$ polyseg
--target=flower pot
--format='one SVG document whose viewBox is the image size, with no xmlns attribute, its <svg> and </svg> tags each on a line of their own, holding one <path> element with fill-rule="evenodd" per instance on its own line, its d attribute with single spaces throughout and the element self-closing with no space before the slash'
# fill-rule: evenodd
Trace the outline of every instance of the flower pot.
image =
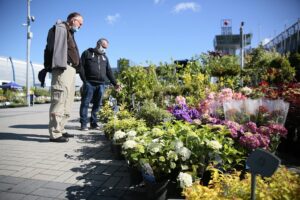
<svg viewBox="0 0 300 200">
<path fill-rule="evenodd" d="M 143 180 L 142 174 L 140 170 L 139 171 L 138 167 L 134 166 L 128 166 L 128 170 L 130 177 L 130 184 L 131 186 L 140 184 Z"/>
<path fill-rule="evenodd" d="M 182 188 L 179 187 L 177 181 L 175 180 L 170 180 L 169 184 L 168 182 L 167 191 L 167 195 L 168 199 L 183 199 L 185 198 L 181 195 L 182 191 Z"/>
<path fill-rule="evenodd" d="M 166 180 L 159 182 L 150 182 L 145 179 L 144 179 L 146 191 L 147 200 L 166 200 L 167 196 L 167 188 L 169 181 L 170 180 Z"/>
<path fill-rule="evenodd" d="M 114 144 L 112 141 L 111 144 L 111 150 L 113 154 L 115 159 L 118 160 L 124 160 L 124 156 L 122 154 L 122 144 Z"/>
</svg>

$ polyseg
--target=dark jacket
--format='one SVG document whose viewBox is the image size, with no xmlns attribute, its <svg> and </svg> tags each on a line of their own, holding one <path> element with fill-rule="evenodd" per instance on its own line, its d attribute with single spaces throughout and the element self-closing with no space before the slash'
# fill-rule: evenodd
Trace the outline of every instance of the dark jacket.
<svg viewBox="0 0 300 200">
<path fill-rule="evenodd" d="M 113 85 L 116 86 L 116 83 L 117 84 L 111 69 L 108 58 L 105 54 L 101 54 L 101 55 L 93 48 L 89 48 L 82 53 L 81 60 L 81 68 L 80 75 L 81 79 L 84 83 L 87 82 L 91 83 L 94 85 L 106 84 L 107 77 Z"/>
</svg>

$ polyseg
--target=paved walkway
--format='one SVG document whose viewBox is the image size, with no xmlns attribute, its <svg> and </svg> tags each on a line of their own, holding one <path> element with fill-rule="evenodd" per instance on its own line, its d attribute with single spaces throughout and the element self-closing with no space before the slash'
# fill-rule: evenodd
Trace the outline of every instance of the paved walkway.
<svg viewBox="0 0 300 200">
<path fill-rule="evenodd" d="M 30 107 L 0 109 L 0 200 L 13 200 L 26 199 L 30 200 L 53 199 L 99 199 L 103 200 L 124 199 L 141 199 L 138 192 L 129 190 L 129 176 L 125 161 L 114 160 L 111 152 L 109 143 L 105 138 L 101 131 L 93 131 L 83 132 L 79 130 L 79 122 L 78 118 L 79 104 L 77 101 L 73 107 L 73 109 L 70 120 L 66 127 L 69 133 L 75 134 L 75 138 L 71 138 L 68 143 L 50 143 L 47 129 L 49 104 L 37 105 Z"/>
</svg>

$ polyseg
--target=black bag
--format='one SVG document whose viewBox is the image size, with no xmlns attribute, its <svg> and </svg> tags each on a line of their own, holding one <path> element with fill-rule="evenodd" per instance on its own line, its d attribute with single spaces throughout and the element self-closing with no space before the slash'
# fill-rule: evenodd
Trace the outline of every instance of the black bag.
<svg viewBox="0 0 300 200">
<path fill-rule="evenodd" d="M 47 72 L 45 68 L 41 70 L 40 70 L 38 74 L 38 78 L 41 83 L 41 87 L 45 87 L 45 79 Z"/>
<path fill-rule="evenodd" d="M 55 37 L 55 25 L 49 29 L 47 37 L 47 42 L 46 46 L 44 50 L 44 69 L 40 70 L 38 74 L 38 78 L 41 83 L 41 87 L 44 87 L 45 85 L 45 79 L 47 72 L 51 72 L 52 70 L 52 61 L 54 45 Z"/>
<path fill-rule="evenodd" d="M 44 67 L 47 72 L 51 72 L 52 70 L 52 61 L 54 45 L 55 37 L 55 25 L 49 29 L 47 37 L 47 43 L 44 52 Z"/>
</svg>

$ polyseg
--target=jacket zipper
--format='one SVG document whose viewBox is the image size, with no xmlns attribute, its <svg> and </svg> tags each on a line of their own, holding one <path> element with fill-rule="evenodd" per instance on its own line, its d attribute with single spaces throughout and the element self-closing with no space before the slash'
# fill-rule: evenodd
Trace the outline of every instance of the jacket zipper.
<svg viewBox="0 0 300 200">
<path fill-rule="evenodd" d="M 101 77 L 101 71 L 100 60 L 100 56 L 98 54 L 97 58 L 98 56 L 98 61 L 99 75 L 99 81 Z"/>
</svg>

